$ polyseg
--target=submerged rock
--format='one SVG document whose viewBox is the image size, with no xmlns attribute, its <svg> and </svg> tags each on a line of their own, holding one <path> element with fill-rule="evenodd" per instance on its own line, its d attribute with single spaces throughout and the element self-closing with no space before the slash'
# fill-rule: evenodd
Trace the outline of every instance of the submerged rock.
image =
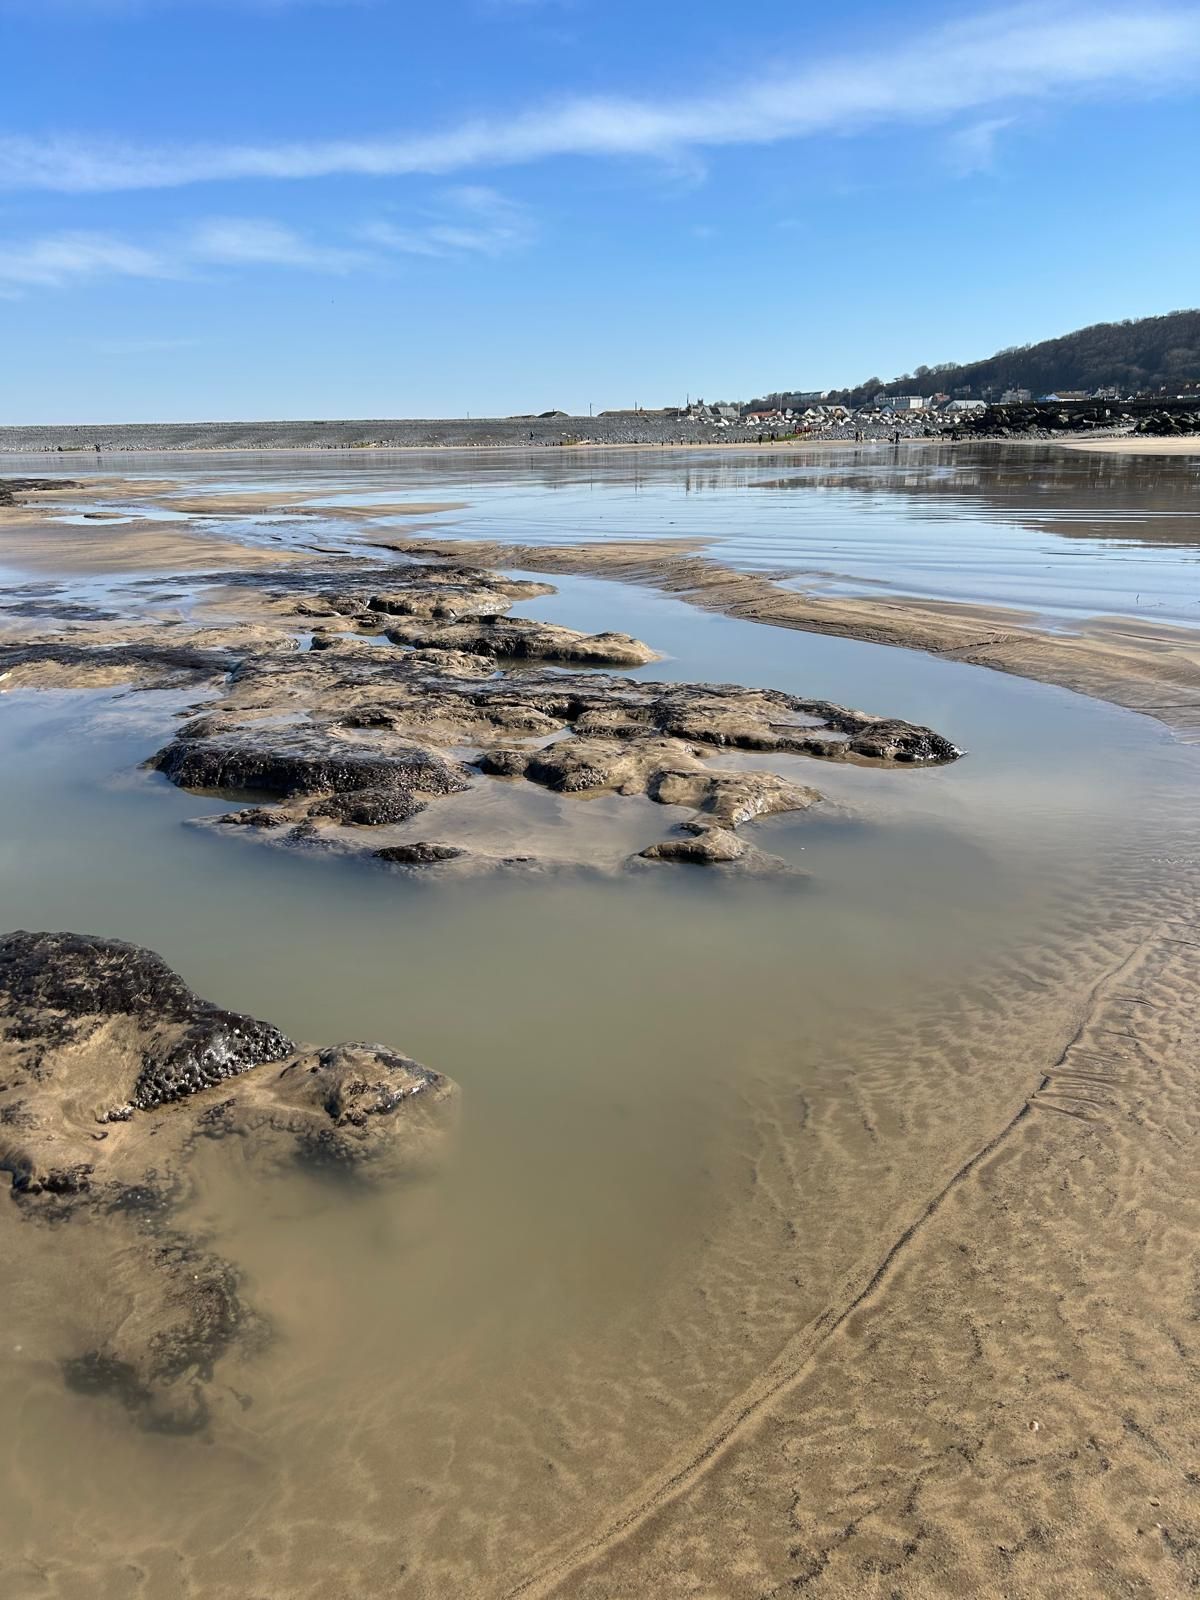
<svg viewBox="0 0 1200 1600">
<path fill-rule="evenodd" d="M 90 1258 L 107 1251 L 122 1260 L 121 1293 L 97 1298 L 95 1340 L 63 1367 L 74 1389 L 112 1394 L 149 1425 L 179 1430 L 204 1426 L 215 1366 L 238 1345 L 263 1333 L 262 1320 L 242 1302 L 237 1270 L 171 1222 L 187 1191 L 188 1162 L 200 1139 L 239 1137 L 257 1168 L 300 1163 L 383 1180 L 423 1164 L 446 1132 L 455 1090 L 445 1077 L 384 1046 L 358 1043 L 305 1051 L 268 1023 L 212 1005 L 194 994 L 159 956 L 130 944 L 70 933 L 17 933 L 0 938 L 0 1170 L 10 1175 L 12 1196 L 22 1218 L 88 1228 Z M 137 1316 L 128 1315 L 127 1295 L 136 1295 Z"/>
</svg>

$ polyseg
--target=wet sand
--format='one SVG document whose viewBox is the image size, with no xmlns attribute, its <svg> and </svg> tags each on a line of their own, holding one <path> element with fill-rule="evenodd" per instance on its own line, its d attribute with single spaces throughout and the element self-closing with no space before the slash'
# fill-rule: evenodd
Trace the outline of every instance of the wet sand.
<svg viewBox="0 0 1200 1600">
<path fill-rule="evenodd" d="M 1063 440 L 1062 447 L 1070 449 L 1091 452 L 1102 452 L 1127 455 L 1162 456 L 1187 456 L 1200 454 L 1200 435 L 1187 437 L 1154 437 L 1150 436 L 1124 437 L 1113 437 L 1101 439 Z"/>
<path fill-rule="evenodd" d="M 29 496 L 25 505 L 0 511 L 0 556 L 29 571 L 158 570 L 194 571 L 267 559 L 293 560 L 284 523 L 269 542 L 235 541 L 214 532 L 153 524 L 153 505 L 170 508 L 174 516 L 226 516 L 236 537 L 238 518 L 270 533 L 272 518 L 308 518 L 396 553 L 468 557 L 482 564 L 516 566 L 533 572 L 590 574 L 658 588 L 696 605 L 751 621 L 914 649 L 1060 686 L 1158 717 L 1184 732 L 1200 728 L 1200 632 L 1147 617 L 1087 615 L 1074 619 L 1069 630 L 1048 628 L 1044 617 L 1005 606 L 965 603 L 913 596 L 825 593 L 762 573 L 736 569 L 703 552 L 704 542 L 690 537 L 532 545 L 457 537 L 446 540 L 381 531 L 392 517 L 429 517 L 461 509 L 458 501 L 397 502 L 377 497 L 356 505 L 353 496 L 278 489 L 185 495 L 181 482 L 88 478 L 75 490 Z M 149 526 L 95 524 L 86 534 L 50 523 L 37 503 L 97 498 L 100 507 L 136 493 L 149 514 Z"/>
<path fill-rule="evenodd" d="M 1175 1047 L 1194 1052 L 1198 1038 L 1195 996 L 1200 967 L 1189 908 L 1184 903 L 1138 938 L 1120 940 L 1075 1014 L 1059 1054 L 963 1163 L 903 1212 L 889 1245 L 690 1448 L 584 1541 L 544 1559 L 510 1593 L 602 1597 L 625 1593 L 862 1596 L 1188 1594 L 1197 1583 L 1191 1259 L 1200 1213 L 1189 1175 L 1200 1153 L 1193 1083 Z"/>
<path fill-rule="evenodd" d="M 831 1597 L 1186 1595 L 1199 1579 L 1194 1416 L 1197 1097 L 1195 753 L 1147 720 L 929 655 L 757 624 L 775 584 L 742 615 L 704 600 L 707 567 L 691 554 L 639 545 L 521 610 L 583 628 L 619 623 L 668 654 L 648 671 L 776 683 L 928 718 L 970 747 L 968 760 L 935 772 L 896 774 L 872 801 L 877 774 L 820 766 L 819 782 L 861 817 L 850 831 L 784 818 L 762 825 L 771 847 L 810 874 L 799 896 L 693 877 L 637 883 L 421 891 L 268 852 L 238 852 L 194 828 L 195 799 L 130 775 L 180 710 L 179 697 L 16 693 L 0 702 L 20 757 L 6 791 L 3 861 L 12 917 L 86 926 L 157 946 L 205 995 L 270 1016 L 296 1037 L 390 1037 L 463 1084 L 464 1156 L 446 1182 L 369 1205 L 292 1180 L 255 1190 L 215 1159 L 190 1220 L 223 1240 L 279 1322 L 280 1345 L 235 1382 L 252 1403 L 207 1448 L 139 1436 L 92 1401 L 63 1395 L 51 1357 L 70 1344 L 68 1261 L 40 1273 L 38 1243 L 17 1229 L 4 1279 L 15 1345 L 0 1361 L 0 1411 L 8 1420 L 1 1570 L 14 1592 L 63 1600 L 95 1596 L 469 1595 Z"/>
<path fill-rule="evenodd" d="M 210 571 L 216 568 L 241 568 L 261 562 L 276 564 L 297 559 L 292 553 L 250 548 L 232 540 L 181 530 L 179 523 L 138 519 L 136 524 L 119 524 L 99 519 L 80 527 L 47 526 L 44 522 L 28 519 L 6 523 L 6 512 L 0 508 L 0 562 L 11 570 L 41 575 L 122 573 L 131 571 L 177 573 Z"/>
</svg>

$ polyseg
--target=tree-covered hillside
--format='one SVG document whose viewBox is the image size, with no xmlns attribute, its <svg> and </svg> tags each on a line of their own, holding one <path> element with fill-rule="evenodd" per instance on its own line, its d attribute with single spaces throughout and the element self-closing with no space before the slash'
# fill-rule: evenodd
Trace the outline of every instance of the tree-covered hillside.
<svg viewBox="0 0 1200 1600">
<path fill-rule="evenodd" d="M 1195 391 L 1200 385 L 1200 310 L 1183 310 L 1161 316 L 1098 324 L 1037 344 L 1005 349 L 987 359 L 966 364 L 945 363 L 922 368 L 886 383 L 875 377 L 835 397 L 857 405 L 869 400 L 878 392 L 936 394 L 975 398 L 996 398 L 1007 389 L 1028 389 L 1035 397 L 1064 390 L 1090 391 L 1115 385 L 1123 395 L 1164 390 L 1171 394 Z"/>
</svg>

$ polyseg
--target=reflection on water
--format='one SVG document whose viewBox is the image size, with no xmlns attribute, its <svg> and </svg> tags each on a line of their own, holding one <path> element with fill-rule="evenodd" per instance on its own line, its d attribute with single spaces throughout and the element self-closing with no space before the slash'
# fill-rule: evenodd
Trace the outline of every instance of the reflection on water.
<svg viewBox="0 0 1200 1600">
<path fill-rule="evenodd" d="M 784 886 L 690 872 L 442 886 L 232 842 L 184 823 L 216 807 L 137 771 L 180 705 L 167 694 L 15 694 L 0 698 L 0 872 L 7 926 L 64 927 L 127 938 L 159 950 L 202 995 L 267 1017 L 300 1039 L 379 1038 L 455 1076 L 464 1088 L 462 1137 L 442 1173 L 399 1190 L 355 1197 L 302 1178 L 262 1182 L 222 1146 L 206 1154 L 189 1218 L 246 1271 L 248 1297 L 274 1319 L 277 1344 L 236 1373 L 238 1395 L 207 1443 L 140 1434 L 117 1408 L 66 1393 L 54 1363 L 78 1334 L 69 1285 L 54 1275 L 55 1238 L 6 1224 L 13 1248 L 0 1271 L 7 1331 L 0 1349 L 0 1578 L 19 1596 L 498 1596 L 550 1540 L 581 1530 L 705 1422 L 824 1305 L 931 1180 L 1013 1111 L 1097 959 L 1096 944 L 1142 916 L 1163 856 L 1187 850 L 1197 757 L 1153 723 L 1065 693 L 908 653 L 744 624 L 614 584 L 574 579 L 527 610 L 576 626 L 627 628 L 669 653 L 639 675 L 772 685 L 929 722 L 969 748 L 969 759 L 941 770 L 886 773 L 814 763 L 810 781 L 853 810 L 854 819 L 774 818 L 754 836 L 809 874 Z M 518 503 L 545 505 L 544 488 L 487 464 L 470 516 L 505 536 L 528 538 Z M 732 479 L 695 498 L 661 484 L 662 503 L 737 506 L 740 525 L 762 527 L 807 497 L 778 489 L 750 495 Z M 418 491 L 432 466 L 371 466 L 369 484 Z M 589 493 L 576 481 L 553 510 L 576 530 Z M 781 473 L 779 457 L 710 471 Z M 344 485 L 327 463 L 296 470 Z M 440 492 L 461 493 L 452 463 Z"/>
<path fill-rule="evenodd" d="M 534 452 L 424 452 L 103 458 L 99 470 L 151 481 L 185 474 L 186 494 L 309 489 L 316 508 L 412 502 L 422 513 L 415 519 L 382 514 L 373 526 L 436 531 L 439 535 L 557 543 L 645 537 L 687 537 L 705 541 L 713 554 L 732 565 L 787 574 L 804 586 L 847 592 L 900 594 L 1014 606 L 1063 620 L 1107 613 L 1191 626 L 1199 622 L 1200 457 L 1142 457 L 1034 446 L 912 444 L 859 449 Z M 223 518 L 227 531 L 241 540 L 346 549 L 359 532 L 330 519 L 285 513 L 266 518 Z M 9 457 L 4 470 L 46 472 L 43 458 Z M 219 513 L 202 523 L 220 532 Z M 463 502 L 441 513 L 428 507 Z"/>
</svg>

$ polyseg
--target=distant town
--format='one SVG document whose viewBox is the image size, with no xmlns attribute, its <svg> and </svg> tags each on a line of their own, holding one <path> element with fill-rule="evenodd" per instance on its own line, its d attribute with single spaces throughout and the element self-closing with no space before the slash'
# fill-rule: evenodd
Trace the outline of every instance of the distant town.
<svg viewBox="0 0 1200 1600">
<path fill-rule="evenodd" d="M 1200 395 L 1195 389 L 1175 395 L 1123 393 L 1118 385 L 1107 385 L 1091 391 L 1064 389 L 1035 396 L 1028 388 L 1012 388 L 976 396 L 961 393 L 897 394 L 881 390 L 865 402 L 853 406 L 837 398 L 839 390 L 778 392 L 746 402 L 690 400 L 677 408 L 612 410 L 599 413 L 600 418 L 660 418 L 721 429 L 742 429 L 754 432 L 860 426 L 874 428 L 922 414 L 922 419 L 942 429 L 956 417 L 981 413 L 997 406 L 1079 406 L 1093 401 L 1105 406 L 1163 404 L 1175 401 L 1196 402 Z"/>
<path fill-rule="evenodd" d="M 1200 311 L 1191 310 L 1118 323 L 1098 324 L 1041 343 L 1005 349 L 979 362 L 922 366 L 887 383 L 875 376 L 850 389 L 778 391 L 742 403 L 686 397 L 682 405 L 648 409 L 637 405 L 581 416 L 557 409 L 501 417 L 340 419 L 32 424 L 0 426 L 0 452 L 47 454 L 211 450 L 450 448 L 747 444 L 800 440 L 897 443 L 908 439 L 1054 438 L 1068 432 L 1166 435 L 1200 435 Z"/>
</svg>

